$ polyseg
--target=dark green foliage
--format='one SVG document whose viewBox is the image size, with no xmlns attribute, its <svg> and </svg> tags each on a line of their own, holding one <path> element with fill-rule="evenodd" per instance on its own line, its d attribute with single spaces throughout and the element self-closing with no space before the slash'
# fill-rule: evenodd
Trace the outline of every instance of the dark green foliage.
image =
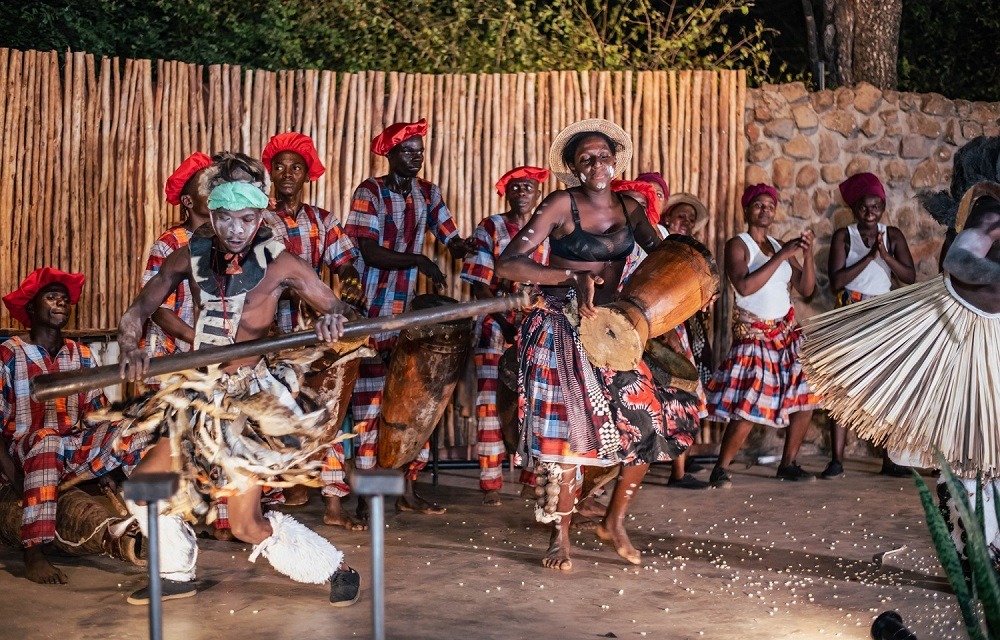
<svg viewBox="0 0 1000 640">
<path fill-rule="evenodd" d="M 763 76 L 769 64 L 768 32 L 759 21 L 746 18 L 752 0 L 619 1 L 615 0 L 44 0 L 28 0 L 0 5 L 0 24 L 19 26 L 0 32 L 0 45 L 22 49 L 87 51 L 99 55 L 175 59 L 203 64 L 228 63 L 272 70 L 318 68 L 346 71 L 383 70 L 436 73 L 537 71 L 557 69 L 625 69 L 746 68 Z"/>
<path fill-rule="evenodd" d="M 1000 64 L 996 63 L 1000 52 L 1000 3 L 995 0 L 904 0 L 900 34 L 900 48 L 898 68 L 900 88 L 907 91 L 943 93 L 946 97 L 973 100 L 1000 101 Z"/>
</svg>

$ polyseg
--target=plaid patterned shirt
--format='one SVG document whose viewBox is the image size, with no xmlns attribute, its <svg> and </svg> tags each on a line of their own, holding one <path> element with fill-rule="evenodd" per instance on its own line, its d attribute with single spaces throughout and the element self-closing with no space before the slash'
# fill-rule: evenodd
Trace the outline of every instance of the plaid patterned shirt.
<svg viewBox="0 0 1000 640">
<path fill-rule="evenodd" d="M 142 280 L 142 286 L 146 285 L 160 269 L 166 257 L 178 249 L 188 245 L 191 233 L 181 224 L 168 229 L 155 241 L 150 250 Z M 190 344 L 170 336 L 154 322 L 148 321 L 145 340 L 150 357 L 168 355 L 178 351 L 185 352 L 190 351 Z M 189 282 L 185 280 L 163 302 L 161 307 L 169 310 L 190 326 L 194 326 L 194 312 Z"/>
<path fill-rule="evenodd" d="M 515 235 L 519 232 L 520 227 L 500 214 L 494 214 L 482 220 L 477 227 L 473 235 L 476 250 L 465 258 L 460 278 L 471 284 L 480 283 L 488 286 L 495 297 L 499 292 L 510 292 L 512 283 L 495 277 L 495 265 L 496 261 Z M 548 264 L 549 245 L 547 238 L 530 256 L 534 261 L 544 265 Z"/>
<path fill-rule="evenodd" d="M 438 186 L 418 178 L 413 179 L 410 193 L 407 197 L 390 190 L 385 184 L 386 177 L 366 179 L 354 192 L 351 208 L 345 228 L 346 234 L 354 239 L 372 239 L 384 248 L 403 253 L 419 254 L 422 250 L 425 232 L 430 231 L 444 245 L 459 233 Z M 416 267 L 395 271 L 366 266 L 362 257 L 356 262 L 369 305 L 368 317 L 389 316 L 404 312 L 415 291 L 418 271 Z"/>
<path fill-rule="evenodd" d="M 104 407 L 108 403 L 102 390 L 95 390 L 41 403 L 33 401 L 30 396 L 29 381 L 37 375 L 74 370 L 96 366 L 89 348 L 82 344 L 66 339 L 64 345 L 54 357 L 50 356 L 44 348 L 26 342 L 20 337 L 15 336 L 0 345 L 0 418 L 3 424 L 3 434 L 9 440 L 22 437 L 29 432 L 39 429 L 51 429 L 63 435 L 76 431 L 81 418 L 87 413 Z"/>
<path fill-rule="evenodd" d="M 357 249 L 346 234 L 338 219 L 329 211 L 303 203 L 293 218 L 283 206 L 274 211 L 267 209 L 264 213 L 264 223 L 271 228 L 274 238 L 284 243 L 287 250 L 305 260 L 319 273 L 324 263 L 334 270 L 357 260 L 359 256 Z"/>
</svg>

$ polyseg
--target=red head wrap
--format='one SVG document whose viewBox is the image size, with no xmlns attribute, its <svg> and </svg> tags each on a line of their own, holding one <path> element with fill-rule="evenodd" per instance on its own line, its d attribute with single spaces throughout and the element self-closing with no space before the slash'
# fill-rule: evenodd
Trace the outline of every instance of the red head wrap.
<svg viewBox="0 0 1000 640">
<path fill-rule="evenodd" d="M 611 184 L 611 188 L 613 192 L 630 191 L 638 193 L 646 199 L 646 213 L 650 223 L 655 225 L 659 222 L 658 203 L 658 198 L 652 183 L 647 181 L 637 180 L 612 180 Z"/>
<path fill-rule="evenodd" d="M 320 178 L 326 170 L 319 157 L 312 139 L 308 136 L 295 132 L 286 132 L 272 137 L 264 148 L 261 161 L 270 173 L 273 158 L 280 153 L 287 151 L 293 152 L 301 156 L 306 163 L 310 181 L 314 181 Z"/>
<path fill-rule="evenodd" d="M 549 170 L 542 168 L 531 166 L 520 166 L 504 174 L 495 185 L 497 192 L 500 196 L 504 196 L 506 189 L 508 183 L 513 180 L 522 178 L 526 178 L 534 180 L 540 183 L 546 181 L 549 175 Z"/>
<path fill-rule="evenodd" d="M 166 181 L 165 188 L 166 201 L 170 204 L 175 205 L 180 205 L 180 195 L 188 181 L 200 170 L 212 165 L 212 161 L 210 157 L 203 153 L 199 152 L 194 152 L 182 162 Z"/>
<path fill-rule="evenodd" d="M 388 155 L 389 151 L 402 142 L 414 136 L 425 136 L 427 132 L 427 128 L 426 119 L 422 118 L 417 123 L 396 123 L 388 127 L 372 140 L 371 150 L 375 155 L 384 156 Z"/>
<path fill-rule="evenodd" d="M 769 185 L 762 183 L 748 186 L 745 190 L 741 198 L 741 204 L 742 208 L 746 209 L 754 199 L 761 195 L 769 195 L 777 205 L 779 198 L 778 193 L 775 188 Z"/>
<path fill-rule="evenodd" d="M 670 198 L 670 190 L 665 180 L 659 172 L 646 172 L 637 176 L 636 180 L 659 185 L 663 192 L 665 200 Z"/>
<path fill-rule="evenodd" d="M 853 208 L 856 202 L 867 196 L 874 195 L 879 197 L 884 201 L 886 200 L 884 188 L 878 177 L 871 173 L 858 173 L 848 178 L 838 186 L 842 196 L 847 205 Z"/>
<path fill-rule="evenodd" d="M 12 317 L 26 327 L 30 327 L 30 320 L 26 312 L 26 306 L 46 286 L 53 283 L 62 283 L 68 290 L 71 304 L 76 304 L 80 296 L 85 277 L 83 273 L 68 273 L 49 267 L 43 267 L 33 271 L 23 280 L 18 288 L 1 299 Z"/>
</svg>

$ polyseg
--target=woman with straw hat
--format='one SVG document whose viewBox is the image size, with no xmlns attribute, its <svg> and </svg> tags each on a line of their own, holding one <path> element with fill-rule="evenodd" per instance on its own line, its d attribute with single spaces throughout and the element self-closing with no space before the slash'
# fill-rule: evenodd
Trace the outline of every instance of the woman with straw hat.
<svg viewBox="0 0 1000 640">
<path fill-rule="evenodd" d="M 642 560 L 623 527 L 626 511 L 651 462 L 673 458 L 689 446 L 693 436 L 665 420 L 661 400 L 645 364 L 635 371 L 616 371 L 591 365 L 577 335 L 580 318 L 596 315 L 595 305 L 613 301 L 628 258 L 637 242 L 649 251 L 659 242 L 658 234 L 635 199 L 611 191 L 611 180 L 631 162 L 632 142 L 619 126 L 597 118 L 572 124 L 557 136 L 550 151 L 550 168 L 568 188 L 550 193 L 505 250 L 497 264 L 498 277 L 539 285 L 543 300 L 522 323 L 518 336 L 520 412 L 523 444 L 536 462 L 540 506 L 535 510 L 538 520 L 555 524 L 543 566 L 559 570 L 571 570 L 569 527 L 580 484 L 580 465 L 622 469 L 597 535 L 613 544 L 620 555 L 635 565 Z M 550 246 L 550 266 L 541 266 L 528 257 L 547 238 Z"/>
</svg>

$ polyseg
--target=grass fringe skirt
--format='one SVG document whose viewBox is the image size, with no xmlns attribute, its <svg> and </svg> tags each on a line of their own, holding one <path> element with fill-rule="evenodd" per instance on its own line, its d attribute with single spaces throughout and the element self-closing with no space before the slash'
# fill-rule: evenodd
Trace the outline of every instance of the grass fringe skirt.
<svg viewBox="0 0 1000 640">
<path fill-rule="evenodd" d="M 957 472 L 968 474 L 982 471 L 988 477 L 996 477 L 1000 463 L 1000 314 L 985 314 L 957 297 L 944 275 L 929 281 L 913 285 L 811 318 L 802 323 L 805 334 L 801 354 L 810 385 L 836 420 L 856 430 L 859 436 L 920 461 L 922 466 L 938 466 L 933 449 L 938 448 Z"/>
</svg>

